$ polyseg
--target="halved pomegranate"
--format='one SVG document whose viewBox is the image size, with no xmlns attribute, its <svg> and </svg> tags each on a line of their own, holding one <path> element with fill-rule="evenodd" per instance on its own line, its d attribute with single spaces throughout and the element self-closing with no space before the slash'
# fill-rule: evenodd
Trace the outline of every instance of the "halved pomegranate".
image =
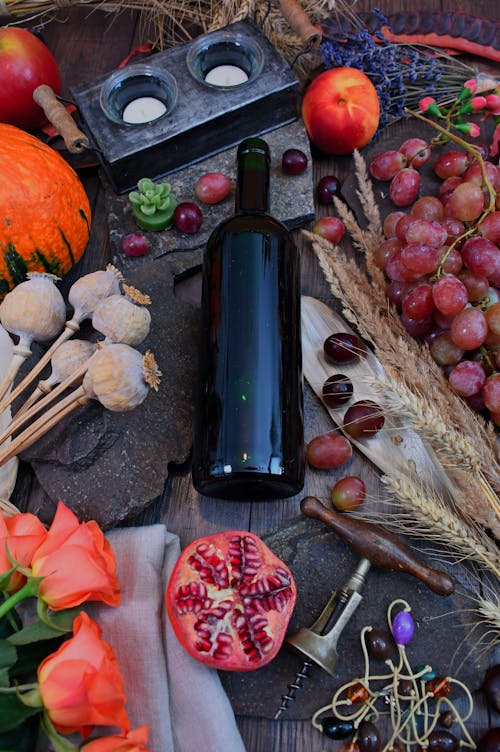
<svg viewBox="0 0 500 752">
<path fill-rule="evenodd" d="M 194 540 L 183 550 L 173 570 L 166 590 L 166 608 L 174 630 L 180 642 L 193 657 L 207 665 L 223 670 L 242 671 L 258 669 L 273 660 L 282 645 L 296 599 L 296 586 L 289 568 L 271 551 L 259 537 L 249 532 L 236 530 L 219 533 Z"/>
</svg>

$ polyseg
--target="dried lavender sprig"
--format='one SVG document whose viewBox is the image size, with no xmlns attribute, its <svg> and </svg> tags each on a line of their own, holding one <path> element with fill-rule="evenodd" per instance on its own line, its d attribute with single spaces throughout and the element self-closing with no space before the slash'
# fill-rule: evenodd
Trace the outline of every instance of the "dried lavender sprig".
<svg viewBox="0 0 500 752">
<path fill-rule="evenodd" d="M 457 92 L 462 88 L 465 79 L 473 77 L 476 73 L 475 69 L 442 53 L 438 57 L 432 48 L 421 45 L 397 44 L 383 38 L 377 43 L 366 28 L 354 28 L 346 32 L 342 29 L 338 35 L 333 32 L 321 45 L 322 56 L 325 67 L 352 67 L 360 69 L 372 80 L 380 100 L 381 117 L 379 129 L 383 128 L 403 116 L 405 107 L 414 107 L 422 95 L 422 83 L 427 91 L 438 100 L 444 97 L 448 98 L 455 88 Z"/>
</svg>

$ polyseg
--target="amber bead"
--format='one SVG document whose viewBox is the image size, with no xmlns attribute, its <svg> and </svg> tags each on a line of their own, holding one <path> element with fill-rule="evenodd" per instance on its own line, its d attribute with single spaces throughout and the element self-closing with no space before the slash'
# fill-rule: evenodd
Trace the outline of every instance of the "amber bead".
<svg viewBox="0 0 500 752">
<path fill-rule="evenodd" d="M 370 721 L 364 720 L 359 724 L 357 741 L 360 752 L 379 752 L 381 745 L 381 740 L 379 732 L 375 724 Z"/>
<path fill-rule="evenodd" d="M 352 742 L 345 742 L 341 745 L 340 750 L 340 752 L 360 752 L 359 748 L 357 744 L 351 741 Z"/>
<path fill-rule="evenodd" d="M 389 641 L 387 636 L 381 630 L 373 629 L 366 633 L 365 639 L 368 651 L 373 658 L 384 660 L 389 657 Z"/>
<path fill-rule="evenodd" d="M 432 693 L 436 698 L 442 698 L 448 695 L 451 690 L 451 685 L 449 681 L 444 677 L 437 676 L 426 684 L 427 691 Z"/>
<path fill-rule="evenodd" d="M 368 700 L 369 696 L 369 692 L 361 683 L 357 682 L 349 687 L 347 691 L 347 696 L 351 703 L 355 705 L 362 705 Z"/>
</svg>

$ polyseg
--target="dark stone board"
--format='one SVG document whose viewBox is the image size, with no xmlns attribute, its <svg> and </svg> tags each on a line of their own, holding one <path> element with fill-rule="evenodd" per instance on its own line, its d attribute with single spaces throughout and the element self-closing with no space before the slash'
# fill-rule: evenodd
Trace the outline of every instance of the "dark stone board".
<svg viewBox="0 0 500 752">
<path fill-rule="evenodd" d="M 372 567 L 367 576 L 360 603 L 340 637 L 337 648 L 338 656 L 335 676 L 331 676 L 315 665 L 281 719 L 308 719 L 317 710 L 330 702 L 335 691 L 342 685 L 364 675 L 364 664 L 359 637 L 361 629 L 368 624 L 388 633 L 386 611 L 392 600 L 403 598 L 410 604 L 415 624 L 415 636 L 406 649 L 411 665 L 430 664 L 439 674 L 458 678 L 472 690 L 478 688 L 488 664 L 489 651 L 473 647 L 485 632 L 478 626 L 468 641 L 473 621 L 470 613 L 472 592 L 465 578 L 451 596 L 445 597 L 434 594 L 418 580 L 404 573 L 392 572 Z M 311 627 L 326 604 L 332 592 L 345 584 L 358 562 L 358 557 L 332 532 L 321 523 L 310 519 L 296 518 L 285 526 L 263 537 L 265 542 L 290 568 L 296 581 L 298 596 L 287 634 L 292 635 L 301 627 Z M 264 668 L 248 672 L 220 672 L 221 679 L 236 714 L 273 718 L 289 685 L 306 659 L 285 642 L 276 658 Z M 434 561 L 422 551 L 419 543 L 415 555 L 428 565 L 447 570 L 454 575 L 457 568 Z M 388 674 L 388 667 L 381 661 L 371 661 L 370 674 Z M 390 656 L 396 661 L 397 653 L 395 646 Z"/>
<path fill-rule="evenodd" d="M 199 309 L 174 294 L 174 278 L 200 263 L 201 251 L 184 251 L 159 258 L 128 273 L 129 282 L 151 296 L 153 303 L 150 308 L 152 319 L 150 334 L 140 347 L 141 351 L 152 350 L 163 374 L 158 392 L 151 391 L 141 406 L 129 412 L 117 413 L 106 410 L 93 401 L 73 413 L 21 455 L 31 462 L 40 483 L 52 500 L 63 499 L 81 519 L 94 519 L 105 529 L 128 517 L 136 515 L 162 494 L 168 474 L 169 463 L 182 464 L 188 459 L 191 448 L 199 320 Z"/>
</svg>

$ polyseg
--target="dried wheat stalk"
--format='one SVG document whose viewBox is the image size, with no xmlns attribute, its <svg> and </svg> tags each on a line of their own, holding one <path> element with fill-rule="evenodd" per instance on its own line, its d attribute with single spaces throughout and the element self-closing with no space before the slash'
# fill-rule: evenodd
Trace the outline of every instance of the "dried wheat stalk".
<svg viewBox="0 0 500 752">
<path fill-rule="evenodd" d="M 461 561 L 466 558 L 477 562 L 500 579 L 500 553 L 496 545 L 472 519 L 454 509 L 433 491 L 423 486 L 419 481 L 400 474 L 395 474 L 391 476 L 382 476 L 382 483 L 398 497 L 400 503 L 385 520 L 385 524 L 399 527 L 403 522 L 406 532 L 428 540 L 435 540 L 441 543 L 445 540 L 447 548 Z"/>
</svg>

